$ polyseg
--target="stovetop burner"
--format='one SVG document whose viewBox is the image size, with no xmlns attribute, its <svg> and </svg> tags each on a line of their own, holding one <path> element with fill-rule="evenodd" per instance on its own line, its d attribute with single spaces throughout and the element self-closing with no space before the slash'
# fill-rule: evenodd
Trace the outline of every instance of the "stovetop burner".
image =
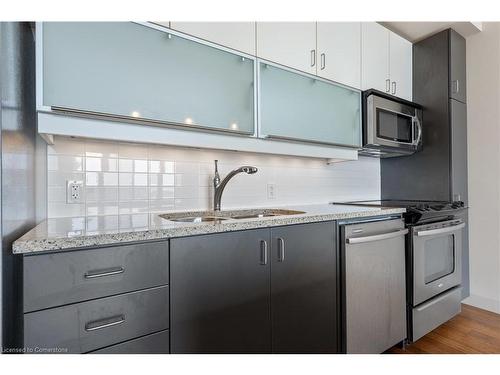
<svg viewBox="0 0 500 375">
<path fill-rule="evenodd" d="M 447 202 L 445 201 L 430 201 L 408 200 L 369 200 L 365 201 L 335 202 L 331 202 L 335 204 L 356 205 L 360 206 L 379 207 L 402 207 L 407 209 L 407 213 L 403 214 L 405 220 L 408 224 L 412 224 L 445 219 L 451 217 L 455 214 L 457 210 L 461 210 L 465 208 L 464 202 L 460 201 Z"/>
</svg>

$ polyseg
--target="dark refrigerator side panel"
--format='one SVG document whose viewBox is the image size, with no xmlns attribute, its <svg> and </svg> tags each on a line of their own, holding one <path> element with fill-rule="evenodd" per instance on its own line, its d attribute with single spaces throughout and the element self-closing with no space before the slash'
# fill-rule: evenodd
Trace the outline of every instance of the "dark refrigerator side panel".
<svg viewBox="0 0 500 375">
<path fill-rule="evenodd" d="M 423 150 L 410 156 L 381 159 L 381 199 L 438 200 L 449 200 L 450 192 L 450 148 L 449 111 L 448 107 L 449 99 L 448 83 L 449 79 L 449 31 L 444 31 L 413 45 L 413 101 L 423 106 Z"/>
<path fill-rule="evenodd" d="M 29 23 L 21 22 L 0 22 L 0 82 L 1 104 L 0 108 L 1 172 L 1 272 L 2 291 L 1 308 L 1 348 L 13 348 L 21 346 L 22 324 L 22 290 L 22 258 L 12 254 L 12 242 L 25 233 L 35 225 L 35 152 L 36 130 L 35 101 L 35 56 L 34 35 Z"/>
<path fill-rule="evenodd" d="M 451 128 L 451 199 L 456 200 L 462 200 L 468 207 L 468 174 L 467 151 L 467 113 L 466 104 L 450 98 Z M 467 210 L 459 216 L 466 224 L 463 233 L 462 245 L 463 249 L 462 254 L 462 297 L 465 298 L 470 295 L 469 264 L 469 247 L 468 224 L 468 213 Z"/>
<path fill-rule="evenodd" d="M 450 28 L 450 75 L 449 82 L 450 98 L 454 99 L 463 103 L 466 103 L 466 43 L 463 37 Z"/>
</svg>

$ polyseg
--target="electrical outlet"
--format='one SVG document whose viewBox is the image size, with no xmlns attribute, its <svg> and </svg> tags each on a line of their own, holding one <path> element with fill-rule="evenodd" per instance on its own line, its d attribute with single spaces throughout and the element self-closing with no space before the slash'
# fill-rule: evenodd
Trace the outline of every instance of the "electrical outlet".
<svg viewBox="0 0 500 375">
<path fill-rule="evenodd" d="M 70 204 L 75 204 L 82 203 L 83 199 L 83 181 L 68 180 L 67 183 L 67 203 Z"/>
<path fill-rule="evenodd" d="M 274 183 L 271 183 L 267 184 L 267 195 L 268 199 L 275 199 L 276 197 L 276 188 Z"/>
</svg>

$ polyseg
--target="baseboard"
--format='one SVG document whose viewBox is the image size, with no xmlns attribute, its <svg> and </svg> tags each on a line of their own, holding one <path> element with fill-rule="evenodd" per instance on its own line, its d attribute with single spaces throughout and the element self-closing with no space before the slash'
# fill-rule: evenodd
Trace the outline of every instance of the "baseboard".
<svg viewBox="0 0 500 375">
<path fill-rule="evenodd" d="M 500 314 L 500 300 L 493 299 L 472 294 L 461 302 L 462 303 L 476 307 L 496 313 Z"/>
</svg>

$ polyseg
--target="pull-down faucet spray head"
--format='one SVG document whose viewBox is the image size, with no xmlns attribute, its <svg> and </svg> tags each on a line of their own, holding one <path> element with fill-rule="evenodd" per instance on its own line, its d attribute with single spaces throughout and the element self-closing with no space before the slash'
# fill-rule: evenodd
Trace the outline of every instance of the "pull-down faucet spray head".
<svg viewBox="0 0 500 375">
<path fill-rule="evenodd" d="M 215 160 L 215 172 L 213 181 L 214 187 L 214 211 L 220 211 L 221 207 L 221 198 L 225 187 L 231 178 L 240 173 L 254 174 L 259 170 L 253 166 L 243 166 L 232 171 L 221 181 L 220 176 L 218 172 L 218 160 Z"/>
</svg>

